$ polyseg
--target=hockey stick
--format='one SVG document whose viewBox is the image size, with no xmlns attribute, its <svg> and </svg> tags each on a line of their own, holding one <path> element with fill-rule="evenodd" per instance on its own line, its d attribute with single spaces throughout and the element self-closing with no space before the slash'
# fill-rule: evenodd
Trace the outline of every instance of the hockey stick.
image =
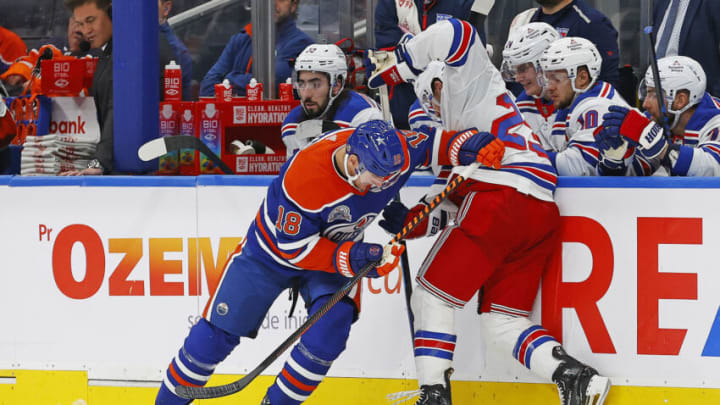
<svg viewBox="0 0 720 405">
<path fill-rule="evenodd" d="M 412 311 L 411 301 L 412 291 L 412 277 L 410 272 L 410 268 L 408 254 L 407 243 L 403 240 L 399 243 L 405 247 L 405 248 L 401 256 L 401 265 L 405 298 L 409 324 L 411 343 L 414 343 L 414 315 Z M 379 93 L 383 118 L 392 125 L 394 126 L 392 114 L 390 109 L 387 85 L 379 87 Z M 394 201 L 401 202 L 399 193 L 395 196 Z"/>
<path fill-rule="evenodd" d="M 178 385 L 175 389 L 178 396 L 188 399 L 206 399 L 226 396 L 240 391 L 247 386 L 293 344 L 314 324 L 323 316 L 349 292 L 353 289 L 358 282 L 380 262 L 370 262 L 358 272 L 342 287 L 330 297 L 328 301 L 311 316 L 255 368 L 249 374 L 234 382 L 224 385 L 208 387 L 199 387 Z M 400 242 L 433 210 L 452 192 L 478 167 L 479 163 L 475 162 L 467 167 L 455 178 L 416 216 L 395 235 L 388 245 Z"/>
<path fill-rule="evenodd" d="M 665 96 L 661 84 L 659 71 L 655 49 L 655 40 L 652 26 L 645 26 L 644 31 L 649 37 L 650 42 L 651 60 L 650 60 L 653 76 L 655 82 L 656 98 L 662 117 L 662 124 L 666 137 L 670 137 L 669 123 L 667 116 L 667 111 L 665 105 Z"/>
<path fill-rule="evenodd" d="M 138 150 L 138 156 L 141 160 L 146 161 L 152 160 L 160 157 L 170 152 L 182 149 L 189 149 L 196 150 L 203 154 L 226 174 L 235 174 L 233 170 L 229 167 L 213 152 L 209 148 L 206 144 L 199 139 L 195 137 L 187 135 L 175 135 L 154 139 L 142 145 Z"/>
</svg>

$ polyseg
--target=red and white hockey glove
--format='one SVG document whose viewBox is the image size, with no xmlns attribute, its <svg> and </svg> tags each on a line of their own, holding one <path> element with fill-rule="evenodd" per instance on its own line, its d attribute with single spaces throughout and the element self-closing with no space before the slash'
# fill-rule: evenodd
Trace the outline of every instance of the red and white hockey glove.
<svg viewBox="0 0 720 405">
<path fill-rule="evenodd" d="M 378 244 L 361 242 L 353 242 L 349 241 L 340 243 L 335 251 L 334 260 L 335 271 L 348 278 L 352 277 L 365 266 L 374 262 L 379 262 L 372 270 L 365 275 L 368 277 L 375 278 L 384 276 L 393 270 L 398 264 L 405 247 L 398 244 L 383 246 Z"/>
<path fill-rule="evenodd" d="M 405 82 L 414 80 L 422 72 L 413 66 L 412 61 L 406 49 L 406 43 L 414 36 L 406 33 L 401 39 L 394 51 L 380 51 L 368 50 L 368 69 L 370 72 L 368 82 L 369 88 L 378 88 L 385 85 L 392 86 Z"/>
<path fill-rule="evenodd" d="M 616 105 L 613 105 L 608 108 L 609 112 L 603 115 L 603 124 L 604 130 L 612 133 L 617 132 L 632 145 L 637 147 L 648 160 L 657 157 L 664 151 L 667 144 L 667 140 L 661 127 L 636 110 Z"/>
<path fill-rule="evenodd" d="M 491 167 L 497 169 L 501 168 L 501 162 L 504 155 L 505 149 L 504 143 L 489 132 L 480 132 L 475 127 L 467 130 L 457 132 L 448 144 L 448 156 L 453 166 L 464 166 L 472 164 L 476 161 L 487 167 Z"/>
</svg>

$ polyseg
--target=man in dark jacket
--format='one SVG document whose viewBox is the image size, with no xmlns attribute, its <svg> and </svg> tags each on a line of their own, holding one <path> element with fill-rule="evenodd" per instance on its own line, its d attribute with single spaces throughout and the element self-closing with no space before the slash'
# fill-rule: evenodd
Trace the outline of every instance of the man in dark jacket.
<svg viewBox="0 0 720 405">
<path fill-rule="evenodd" d="M 684 12 L 680 0 L 655 0 L 653 10 L 653 26 L 656 37 L 657 55 L 658 59 L 663 57 L 672 55 L 687 56 L 699 62 L 707 76 L 707 91 L 716 97 L 720 96 L 720 23 L 720 3 L 716 0 L 688 0 Z M 671 31 L 665 32 L 669 26 Z"/>
<path fill-rule="evenodd" d="M 233 36 L 217 61 L 203 79 L 201 83 L 200 96 L 214 96 L 214 85 L 228 79 L 235 95 L 244 96 L 246 92 L 246 87 L 252 78 L 252 31 L 249 23 L 243 31 Z M 276 74 L 276 84 L 284 83 L 291 75 L 294 60 L 306 47 L 314 42 L 309 36 L 296 27 L 294 17 L 300 0 L 275 0 L 276 50 L 275 68 Z"/>
<path fill-rule="evenodd" d="M 605 15 L 590 6 L 582 0 L 536 0 L 540 6 L 536 11 L 531 20 L 533 22 L 544 22 L 554 27 L 562 37 L 571 36 L 586 38 L 595 44 L 602 57 L 602 67 L 598 80 L 606 81 L 616 87 L 619 83 L 619 61 L 618 34 L 611 22 Z"/>
<path fill-rule="evenodd" d="M 84 37 L 90 44 L 92 49 L 101 49 L 102 53 L 99 58 L 90 91 L 90 95 L 94 97 L 100 129 L 100 140 L 97 145 L 95 157 L 88 163 L 88 168 L 78 171 L 63 172 L 64 175 L 99 175 L 111 172 L 113 168 L 113 86 L 112 37 L 111 0 L 65 0 L 65 4 L 71 11 L 75 20 L 79 25 Z"/>
</svg>

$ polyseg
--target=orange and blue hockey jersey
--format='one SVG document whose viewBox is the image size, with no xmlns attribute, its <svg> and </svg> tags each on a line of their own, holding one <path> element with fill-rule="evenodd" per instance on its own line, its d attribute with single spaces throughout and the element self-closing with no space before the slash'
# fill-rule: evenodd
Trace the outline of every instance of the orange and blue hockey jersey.
<svg viewBox="0 0 720 405">
<path fill-rule="evenodd" d="M 355 129 L 349 128 L 328 132 L 300 151 L 282 167 L 280 174 L 269 186 L 266 198 L 248 232 L 246 245 L 242 248 L 260 256 L 271 265 L 300 270 L 316 270 L 334 273 L 333 256 L 338 242 L 362 239 L 364 231 L 398 192 L 415 169 L 427 167 L 431 161 L 433 137 L 422 133 L 405 132 L 401 138 L 405 152 L 405 163 L 395 181 L 382 190 L 358 190 L 347 182 L 334 162 L 334 153 L 340 148 L 344 148 L 347 139 Z"/>
</svg>

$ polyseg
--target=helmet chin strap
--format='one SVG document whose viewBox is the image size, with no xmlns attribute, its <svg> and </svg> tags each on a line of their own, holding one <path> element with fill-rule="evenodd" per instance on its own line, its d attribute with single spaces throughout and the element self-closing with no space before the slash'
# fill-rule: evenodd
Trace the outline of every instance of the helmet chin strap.
<svg viewBox="0 0 720 405">
<path fill-rule="evenodd" d="M 334 84 L 330 83 L 328 95 L 328 101 L 326 106 L 322 112 L 313 118 L 316 119 L 323 118 L 328 111 L 332 105 L 333 101 L 341 94 L 342 87 L 337 94 L 333 96 L 333 92 Z M 304 105 L 301 102 L 301 105 L 306 114 L 306 115 L 310 116 L 310 113 L 306 110 Z M 330 79 L 329 75 L 328 73 L 328 78 Z M 337 81 L 339 79 L 336 79 L 336 83 Z"/>
<path fill-rule="evenodd" d="M 346 179 L 349 184 L 354 187 L 357 188 L 357 187 L 354 183 L 360 176 L 356 169 L 356 173 L 353 177 L 352 175 L 351 177 L 348 164 L 350 154 L 346 152 L 345 157 L 344 155 L 343 168 L 344 170 L 346 175 Z"/>
</svg>

